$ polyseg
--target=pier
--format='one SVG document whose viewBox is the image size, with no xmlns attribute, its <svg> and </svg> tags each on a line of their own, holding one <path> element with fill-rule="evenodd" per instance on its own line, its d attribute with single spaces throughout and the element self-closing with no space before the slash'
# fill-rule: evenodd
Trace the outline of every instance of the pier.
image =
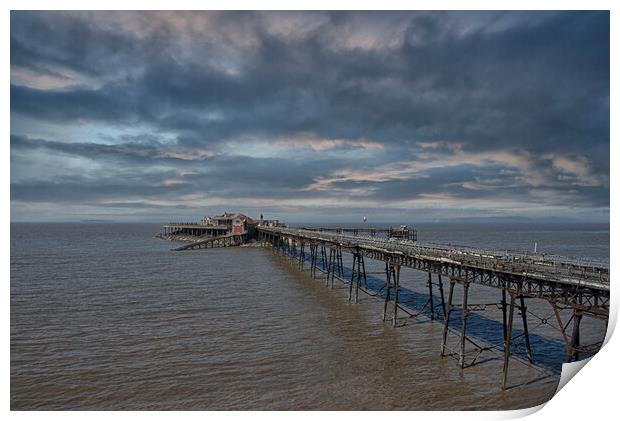
<svg viewBox="0 0 620 421">
<path fill-rule="evenodd" d="M 258 223 L 244 214 L 224 212 L 222 215 L 211 217 L 205 217 L 199 222 L 181 222 L 164 224 L 162 232 L 157 234 L 156 237 L 165 240 L 189 243 L 187 246 L 180 247 L 174 250 L 181 250 L 199 248 L 235 246 L 245 242 L 248 238 L 254 234 L 254 228 Z M 274 225 L 270 220 L 268 225 Z"/>
<path fill-rule="evenodd" d="M 383 263 L 384 269 L 380 274 L 385 278 L 383 310 L 380 318 L 396 327 L 399 311 L 417 317 L 399 303 L 400 276 L 401 268 L 410 268 L 427 274 L 428 300 L 425 307 L 431 320 L 442 323 L 442 335 L 438 349 L 442 357 L 454 357 L 460 370 L 473 365 L 480 354 L 491 348 L 478 345 L 467 333 L 467 322 L 469 314 L 480 309 L 480 304 L 472 304 L 470 286 L 476 284 L 498 289 L 498 307 L 502 314 L 503 359 L 502 388 L 507 389 L 509 368 L 513 353 L 514 342 L 517 337 L 524 339 L 528 363 L 533 363 L 529 332 L 527 299 L 545 300 L 552 310 L 565 346 L 565 363 L 577 360 L 584 355 L 592 355 L 602 346 L 602 342 L 587 344 L 581 342 L 582 318 L 589 317 L 608 321 L 610 278 L 609 265 L 603 262 L 548 255 L 488 250 L 459 246 L 419 243 L 414 229 L 399 228 L 401 236 L 393 235 L 393 228 L 289 228 L 280 224 L 265 223 L 261 220 L 245 231 L 206 238 L 195 237 L 191 242 L 175 250 L 238 245 L 253 239 L 283 257 L 301 271 L 308 271 L 312 278 L 322 277 L 326 286 L 333 288 L 335 279 L 348 286 L 348 302 L 358 303 L 360 291 L 368 293 L 366 287 L 367 281 L 366 260 L 371 259 Z M 352 256 L 350 275 L 346 280 L 343 253 Z M 466 344 L 472 345 L 477 349 L 470 364 L 466 364 Z M 457 336 L 457 349 L 450 348 L 448 339 L 450 334 Z M 455 330 L 453 318 L 456 309 L 460 314 L 460 328 Z M 455 303 L 456 294 L 461 294 L 460 304 Z M 516 327 L 521 327 L 522 334 L 515 336 Z M 562 316 L 567 312 L 571 313 L 568 319 Z M 538 317 L 546 324 L 551 321 Z"/>
<path fill-rule="evenodd" d="M 174 251 L 179 251 L 205 248 L 215 248 L 224 247 L 239 246 L 247 241 L 247 232 L 241 233 L 231 233 L 194 240 L 189 243 L 172 249 Z"/>
<path fill-rule="evenodd" d="M 208 226 L 197 223 L 171 223 L 163 225 L 163 232 L 158 235 L 160 238 L 164 239 L 180 241 L 192 241 L 199 237 L 214 237 L 226 234 L 229 229 L 225 226 Z"/>
<path fill-rule="evenodd" d="M 413 228 L 403 225 L 395 228 L 393 227 L 384 228 L 366 227 L 301 227 L 302 230 L 322 232 L 329 232 L 341 234 L 352 234 L 353 236 L 364 235 L 374 237 L 383 236 L 387 238 L 397 238 L 412 241 L 417 241 L 417 231 Z"/>
</svg>

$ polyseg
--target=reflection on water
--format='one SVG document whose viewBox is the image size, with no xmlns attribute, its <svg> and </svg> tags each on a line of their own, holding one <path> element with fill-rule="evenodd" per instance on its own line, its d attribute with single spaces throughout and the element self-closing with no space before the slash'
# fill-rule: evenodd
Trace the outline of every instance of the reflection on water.
<svg viewBox="0 0 620 421">
<path fill-rule="evenodd" d="M 158 230 L 155 225 L 103 224 L 13 224 L 11 234 L 11 409 L 488 409 L 523 408 L 548 400 L 555 390 L 564 349 L 559 333 L 540 321 L 553 312 L 547 303 L 528 300 L 528 307 L 542 319 L 530 319 L 535 366 L 513 361 L 508 382 L 516 387 L 501 392 L 501 353 L 486 351 L 477 359 L 478 364 L 461 372 L 454 359 L 440 357 L 441 319 L 432 322 L 424 316 L 400 319 L 396 329 L 381 321 L 383 280 L 379 274 L 369 277 L 369 291 L 379 297 L 361 294 L 359 304 L 347 304 L 347 290 L 341 283 L 334 291 L 289 265 L 285 260 L 264 249 L 244 248 L 213 249 L 179 253 L 169 252 L 170 244 L 150 237 Z M 581 230 L 538 227 L 528 233 L 516 226 L 502 228 L 515 231 L 507 237 L 498 226 L 480 234 L 480 227 L 461 226 L 452 230 L 453 242 L 494 247 L 507 240 L 525 244 L 533 237 L 555 253 L 576 255 L 575 242 L 582 244 L 582 254 L 594 257 L 609 256 L 609 230 L 599 226 Z M 486 346 L 501 345 L 501 313 L 490 304 L 482 311 L 471 314 L 467 326 L 472 339 Z M 402 270 L 400 298 L 414 313 L 422 310 L 427 299 L 426 274 Z M 473 303 L 498 303 L 499 291 L 475 285 L 470 296 Z M 441 226 L 420 227 L 420 241 L 449 241 L 450 233 Z M 599 322 L 584 325 L 584 341 L 600 338 L 602 330 Z M 381 271 L 382 265 L 367 261 L 367 271 Z M 345 255 L 345 265 L 351 265 L 351 256 Z"/>
</svg>

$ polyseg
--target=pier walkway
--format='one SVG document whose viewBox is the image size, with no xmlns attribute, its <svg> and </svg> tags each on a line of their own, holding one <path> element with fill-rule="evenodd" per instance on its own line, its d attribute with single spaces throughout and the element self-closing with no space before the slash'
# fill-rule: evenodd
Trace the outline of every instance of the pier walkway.
<svg viewBox="0 0 620 421">
<path fill-rule="evenodd" d="M 298 229 L 309 231 L 324 232 L 343 234 L 351 234 L 354 236 L 363 235 L 372 237 L 397 238 L 413 241 L 417 241 L 417 232 L 415 228 L 411 228 L 405 225 L 398 227 L 379 228 L 375 227 L 302 227 Z"/>
<path fill-rule="evenodd" d="M 254 239 L 284 257 L 301 271 L 308 270 L 312 278 L 323 277 L 326 286 L 334 287 L 335 278 L 343 282 L 348 290 L 348 301 L 357 303 L 360 291 L 382 298 L 383 304 L 382 320 L 390 319 L 396 328 L 399 310 L 414 318 L 426 312 L 410 312 L 405 299 L 399 303 L 399 291 L 406 296 L 408 291 L 400 286 L 400 268 L 409 268 L 426 273 L 428 279 L 423 287 L 428 289 L 428 299 L 421 309 L 426 309 L 431 320 L 439 319 L 442 324 L 441 355 L 454 357 L 461 369 L 473 366 L 483 351 L 493 351 L 498 347 L 479 345 L 467 332 L 467 321 L 470 313 L 483 310 L 488 305 L 500 309 L 502 317 L 498 336 L 503 337 L 503 366 L 502 387 L 506 388 L 513 349 L 519 349 L 517 341 L 524 342 L 528 365 L 533 363 L 527 315 L 541 324 L 558 329 L 565 347 L 565 361 L 569 362 L 597 352 L 603 341 L 585 344 L 580 333 L 583 317 L 602 320 L 607 326 L 609 315 L 610 289 L 610 267 L 608 262 L 541 254 L 417 242 L 416 229 L 405 226 L 384 228 L 327 227 L 289 228 L 278 224 L 254 222 L 243 215 L 223 214 L 225 225 L 174 223 L 164 225 L 164 230 L 157 238 L 188 243 L 172 249 L 177 251 L 204 248 L 237 246 Z M 499 290 L 498 303 L 472 304 L 470 287 L 473 283 Z M 545 300 L 553 311 L 552 315 L 537 315 L 527 305 L 529 299 Z M 368 258 L 385 264 L 385 271 L 367 272 L 365 262 Z M 343 264 L 343 253 L 350 254 L 353 259 L 350 269 Z M 384 276 L 385 284 L 377 290 L 376 283 L 382 281 L 368 274 Z M 456 300 L 457 287 L 462 296 Z M 515 315 L 521 321 L 515 326 Z M 444 279 L 449 283 L 444 291 Z"/>
<path fill-rule="evenodd" d="M 393 310 L 392 323 L 396 327 L 397 313 L 402 308 L 398 301 L 401 267 L 407 267 L 428 273 L 429 306 L 433 320 L 437 306 L 442 310 L 443 328 L 441 356 L 450 355 L 456 357 L 461 370 L 465 367 L 465 343 L 474 343 L 467 335 L 467 320 L 469 313 L 476 310 L 475 305 L 469 304 L 469 288 L 472 283 L 495 288 L 501 291 L 501 300 L 498 305 L 502 312 L 502 328 L 504 340 L 504 363 L 502 387 L 506 388 L 511 351 L 515 337 L 513 331 L 515 308 L 521 317 L 522 329 L 530 364 L 532 356 L 528 332 L 526 299 L 545 299 L 551 306 L 566 346 L 566 362 L 578 359 L 580 354 L 594 352 L 603 344 L 582 344 L 580 340 L 580 324 L 584 316 L 608 320 L 610 279 L 609 263 L 555 256 L 504 251 L 496 251 L 457 246 L 421 243 L 408 240 L 357 236 L 324 231 L 278 227 L 257 227 L 258 239 L 286 257 L 303 271 L 309 257 L 309 272 L 314 278 L 318 269 L 326 275 L 326 285 L 338 278 L 349 284 L 349 301 L 357 302 L 359 292 L 366 283 L 365 258 L 385 262 L 385 298 L 383 316 L 385 322 L 390 302 Z M 457 350 L 451 354 L 447 341 L 448 332 L 453 330 L 449 324 L 453 310 L 460 310 L 460 330 Z M 354 255 L 348 282 L 344 280 L 343 251 Z M 454 304 L 455 285 L 460 285 L 463 295 L 460 304 Z M 448 299 L 445 298 L 442 276 L 449 279 Z M 440 302 L 434 302 L 433 287 L 439 287 Z M 563 320 L 561 310 L 569 310 L 571 314 L 569 320 Z"/>
<path fill-rule="evenodd" d="M 609 263 L 587 259 L 576 259 L 544 254 L 529 254 L 513 251 L 494 251 L 468 247 L 415 242 L 405 240 L 372 238 L 303 229 L 261 227 L 257 229 L 267 235 L 280 236 L 285 239 L 298 242 L 309 241 L 335 247 L 342 247 L 352 250 L 358 250 L 381 260 L 390 260 L 415 269 L 429 268 L 432 273 L 434 267 L 459 266 L 473 274 L 478 270 L 483 270 L 552 282 L 593 288 L 598 290 L 609 291 Z M 444 275 L 448 275 L 444 269 Z"/>
</svg>

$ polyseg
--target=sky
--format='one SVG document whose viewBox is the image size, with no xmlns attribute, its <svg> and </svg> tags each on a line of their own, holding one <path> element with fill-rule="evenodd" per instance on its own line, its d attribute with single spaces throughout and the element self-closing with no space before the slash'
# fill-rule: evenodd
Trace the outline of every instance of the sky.
<svg viewBox="0 0 620 421">
<path fill-rule="evenodd" d="M 531 221 L 609 222 L 610 185 L 609 12 L 15 12 L 11 12 L 10 67 L 11 221 L 196 221 L 204 215 L 233 211 L 296 222 L 356 222 L 366 216 L 370 222 Z"/>
</svg>

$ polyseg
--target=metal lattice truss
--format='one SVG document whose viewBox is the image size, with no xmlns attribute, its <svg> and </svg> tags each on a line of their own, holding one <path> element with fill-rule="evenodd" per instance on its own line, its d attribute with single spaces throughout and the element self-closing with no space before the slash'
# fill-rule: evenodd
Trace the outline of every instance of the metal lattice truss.
<svg viewBox="0 0 620 421">
<path fill-rule="evenodd" d="M 386 240 L 373 238 L 355 237 L 346 235 L 276 227 L 262 227 L 258 229 L 265 235 L 278 236 L 280 240 L 303 244 L 310 243 L 348 249 L 371 258 L 410 268 L 456 279 L 507 290 L 513 294 L 542 299 L 559 304 L 569 305 L 581 311 L 604 317 L 608 317 L 609 307 L 609 264 L 602 262 L 589 260 L 571 259 L 559 256 L 546 256 L 490 251 L 475 248 L 422 244 L 398 240 Z"/>
<path fill-rule="evenodd" d="M 516 345 L 515 340 L 523 339 L 529 364 L 533 362 L 528 330 L 527 314 L 532 315 L 541 322 L 534 328 L 548 323 L 549 318 L 542 318 L 528 311 L 525 302 L 526 297 L 547 300 L 553 309 L 558 326 L 566 345 L 566 362 L 579 358 L 580 353 L 595 352 L 602 343 L 586 345 L 580 343 L 580 326 L 583 315 L 608 320 L 609 310 L 609 265 L 603 262 L 519 253 L 498 252 L 472 248 L 418 243 L 412 241 L 351 236 L 343 234 L 277 227 L 258 227 L 258 238 L 286 256 L 303 271 L 306 260 L 306 249 L 310 252 L 310 274 L 315 279 L 317 269 L 326 274 L 326 287 L 337 278 L 348 284 L 348 300 L 357 303 L 359 290 L 365 292 L 366 280 L 365 257 L 385 262 L 385 299 L 382 318 L 386 320 L 391 290 L 393 298 L 392 324 L 396 327 L 398 310 L 402 310 L 412 317 L 416 316 L 398 304 L 401 266 L 428 272 L 429 299 L 424 307 L 430 311 L 430 318 L 434 320 L 437 307 L 442 308 L 443 326 L 441 354 L 457 357 L 459 368 L 465 368 L 465 343 L 473 344 L 478 350 L 474 358 L 474 363 L 482 351 L 491 350 L 496 347 L 481 346 L 466 336 L 467 319 L 470 312 L 482 310 L 486 305 L 468 303 L 470 284 L 473 283 L 499 289 L 502 294 L 498 307 L 502 312 L 504 365 L 502 387 L 506 387 L 511 351 Z M 343 248 L 353 255 L 350 280 L 345 280 L 342 259 Z M 456 307 L 460 308 L 461 325 L 459 333 L 450 325 L 451 314 Z M 523 332 L 515 336 L 512 329 L 515 310 L 521 315 Z M 463 299 L 461 305 L 452 303 L 456 284 L 462 285 Z M 447 341 L 449 331 L 459 336 L 458 350 L 449 348 Z M 448 302 L 444 300 L 443 275 L 449 279 Z M 433 303 L 433 285 L 439 286 L 440 304 Z M 572 309 L 572 314 L 568 322 L 563 322 L 560 310 Z M 572 334 L 568 336 L 567 329 L 572 322 Z M 438 283 L 431 281 L 434 274 Z"/>
</svg>

